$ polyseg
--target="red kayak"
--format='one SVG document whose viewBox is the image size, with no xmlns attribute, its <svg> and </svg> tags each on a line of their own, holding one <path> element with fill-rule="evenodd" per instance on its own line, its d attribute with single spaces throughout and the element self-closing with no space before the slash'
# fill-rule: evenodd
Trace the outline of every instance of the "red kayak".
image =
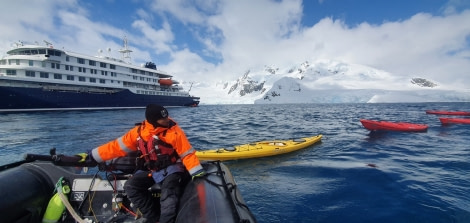
<svg viewBox="0 0 470 223">
<path fill-rule="evenodd" d="M 470 112 L 464 111 L 453 111 L 437 110 L 427 110 L 426 113 L 428 114 L 445 115 L 451 115 L 466 116 L 470 116 Z"/>
<path fill-rule="evenodd" d="M 418 124 L 402 122 L 377 121 L 371 120 L 361 119 L 360 121 L 365 128 L 371 131 L 385 130 L 390 131 L 396 131 L 415 132 L 426 131 L 428 127 L 428 125 L 422 124 Z"/>
<path fill-rule="evenodd" d="M 470 119 L 466 119 L 452 118 L 441 118 L 443 117 L 439 118 L 441 122 L 443 125 L 452 124 L 470 124 Z"/>
</svg>

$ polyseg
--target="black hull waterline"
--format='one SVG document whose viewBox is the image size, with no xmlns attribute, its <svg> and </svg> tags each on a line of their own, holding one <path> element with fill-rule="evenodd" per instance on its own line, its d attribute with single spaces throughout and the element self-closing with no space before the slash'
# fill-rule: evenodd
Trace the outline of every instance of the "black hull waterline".
<svg viewBox="0 0 470 223">
<path fill-rule="evenodd" d="M 147 95 L 134 94 L 128 90 L 123 90 L 111 93 L 93 92 L 48 90 L 37 88 L 7 87 L 3 86 L 0 89 L 0 110 L 31 110 L 54 109 L 91 109 L 114 108 L 129 108 L 144 107 L 149 104 L 159 104 L 165 106 L 197 106 L 199 102 L 196 97 L 185 96 Z"/>
</svg>

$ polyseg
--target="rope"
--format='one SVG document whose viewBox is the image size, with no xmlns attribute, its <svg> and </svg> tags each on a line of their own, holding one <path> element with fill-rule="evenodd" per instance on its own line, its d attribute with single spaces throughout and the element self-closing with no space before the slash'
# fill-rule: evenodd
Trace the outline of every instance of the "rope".
<svg viewBox="0 0 470 223">
<path fill-rule="evenodd" d="M 83 220 L 75 211 L 71 205 L 67 198 L 64 194 L 62 190 L 62 188 L 58 188 L 57 191 L 58 194 L 60 199 L 74 219 L 79 223 L 87 223 L 87 221 Z"/>
</svg>

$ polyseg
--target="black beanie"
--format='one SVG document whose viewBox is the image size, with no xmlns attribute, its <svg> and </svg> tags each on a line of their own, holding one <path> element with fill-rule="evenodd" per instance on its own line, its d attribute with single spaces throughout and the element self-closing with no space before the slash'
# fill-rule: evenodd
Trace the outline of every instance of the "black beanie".
<svg viewBox="0 0 470 223">
<path fill-rule="evenodd" d="M 157 121 L 160 119 L 169 117 L 168 116 L 168 111 L 162 106 L 154 104 L 151 104 L 147 105 L 145 113 L 146 120 L 150 123 L 155 126 L 157 126 Z"/>
</svg>

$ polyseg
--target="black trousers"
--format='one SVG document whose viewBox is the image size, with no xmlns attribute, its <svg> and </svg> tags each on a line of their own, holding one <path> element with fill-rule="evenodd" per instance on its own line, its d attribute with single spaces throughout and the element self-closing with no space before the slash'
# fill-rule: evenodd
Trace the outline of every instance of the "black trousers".
<svg viewBox="0 0 470 223">
<path fill-rule="evenodd" d="M 184 188 L 190 177 L 187 172 L 181 173 L 174 173 L 167 176 L 161 183 L 161 193 L 160 200 L 151 196 L 149 188 L 156 183 L 151 176 L 149 177 L 147 172 L 142 172 L 135 174 L 128 180 L 124 186 L 125 191 L 130 201 L 138 208 L 139 208 L 143 215 L 147 220 L 147 222 L 156 222 L 165 223 L 174 222 L 176 218 L 177 210 L 179 204 L 179 200 L 182 195 Z"/>
</svg>

